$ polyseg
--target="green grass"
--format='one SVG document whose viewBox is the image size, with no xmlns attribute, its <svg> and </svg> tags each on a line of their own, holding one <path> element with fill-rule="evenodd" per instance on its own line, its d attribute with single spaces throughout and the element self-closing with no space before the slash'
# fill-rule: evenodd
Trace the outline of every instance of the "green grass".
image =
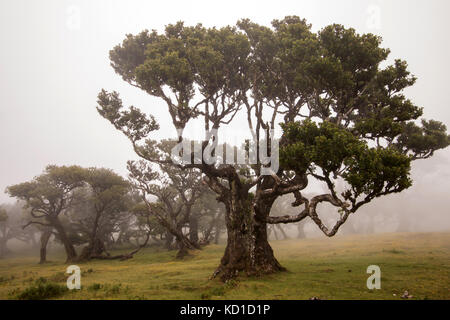
<svg viewBox="0 0 450 320">
<path fill-rule="evenodd" d="M 82 271 L 81 290 L 57 291 L 54 286 L 47 289 L 58 293 L 52 296 L 56 299 L 308 299 L 314 296 L 324 299 L 399 299 L 405 289 L 417 299 L 450 299 L 450 233 L 403 233 L 405 234 L 362 235 L 300 240 L 273 241 L 272 246 L 278 259 L 289 271 L 259 278 L 240 278 L 224 284 L 217 280 L 207 280 L 218 264 L 224 249 L 223 245 L 210 245 L 184 261 L 175 260 L 176 253 L 150 248 L 144 250 L 128 261 L 95 261 L 79 264 Z M 36 283 L 64 285 L 68 276 L 64 274 L 66 267 L 63 254 L 49 256 L 53 262 L 38 266 L 36 257 L 0 259 L 0 299 L 17 299 L 27 293 L 40 292 L 46 288 L 36 289 Z M 366 286 L 367 275 L 366 270 L 369 265 L 378 265 L 381 269 L 381 290 L 369 290 Z"/>
</svg>

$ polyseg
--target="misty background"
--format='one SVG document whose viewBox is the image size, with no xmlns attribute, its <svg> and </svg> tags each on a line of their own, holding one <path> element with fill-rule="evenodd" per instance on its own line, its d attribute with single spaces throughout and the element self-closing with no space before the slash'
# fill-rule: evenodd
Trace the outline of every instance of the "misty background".
<svg viewBox="0 0 450 320">
<path fill-rule="evenodd" d="M 1 37 L 0 64 L 0 202 L 15 202 L 3 192 L 6 186 L 26 181 L 41 173 L 47 164 L 107 167 L 126 177 L 126 161 L 137 158 L 128 140 L 109 123 L 99 116 L 95 108 L 98 92 L 103 88 L 120 92 L 125 105 L 134 105 L 153 114 L 162 126 L 156 137 L 176 137 L 176 132 L 172 125 L 163 103 L 124 82 L 109 65 L 108 52 L 129 33 L 135 34 L 145 29 L 162 31 L 165 25 L 182 20 L 188 25 L 201 23 L 207 26 L 222 26 L 236 23 L 237 19 L 248 18 L 260 24 L 269 25 L 272 19 L 280 19 L 287 15 L 297 15 L 308 20 L 315 32 L 329 24 L 338 23 L 355 28 L 360 34 L 369 32 L 382 36 L 383 46 L 391 49 L 389 64 L 397 58 L 406 60 L 412 73 L 418 77 L 417 83 L 406 91 L 406 96 L 418 105 L 424 107 L 424 118 L 438 120 L 450 126 L 450 112 L 448 99 L 450 62 L 450 45 L 447 33 L 450 28 L 448 17 L 450 6 L 449 1 L 375 1 L 217 1 L 109 1 L 17 0 L 0 2 L 0 33 Z M 450 148 L 438 152 L 431 159 L 414 161 L 412 170 L 413 186 L 402 193 L 375 200 L 356 214 L 352 223 L 361 228 L 368 224 L 366 219 L 375 219 L 374 231 L 396 231 L 406 218 L 409 231 L 437 231 L 450 229 Z"/>
</svg>

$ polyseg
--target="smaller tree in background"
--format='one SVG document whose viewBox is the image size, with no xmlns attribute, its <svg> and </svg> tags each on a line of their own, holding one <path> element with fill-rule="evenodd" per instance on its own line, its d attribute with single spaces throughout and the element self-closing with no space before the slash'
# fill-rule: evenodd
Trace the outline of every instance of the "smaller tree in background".
<svg viewBox="0 0 450 320">
<path fill-rule="evenodd" d="M 217 195 L 208 188 L 204 190 L 195 205 L 193 210 L 195 218 L 198 220 L 198 229 L 201 235 L 199 242 L 202 246 L 208 244 L 212 241 L 216 244 L 218 243 L 222 232 L 226 229 L 224 215 L 225 217 L 225 206 L 221 203 L 217 201 Z"/>
<path fill-rule="evenodd" d="M 9 226 L 9 217 L 6 210 L 2 208 L 0 208 L 0 258 L 4 257 L 8 252 L 7 245 L 8 240 L 12 238 Z"/>
<path fill-rule="evenodd" d="M 162 165 L 155 171 L 143 162 L 129 162 L 128 166 L 135 191 L 131 189 L 131 184 L 111 170 L 103 168 L 82 168 L 78 166 L 48 166 L 43 173 L 30 181 L 8 187 L 6 192 L 24 202 L 20 205 L 27 210 L 27 218 L 18 225 L 24 241 L 30 241 L 30 236 L 22 230 L 31 225 L 39 227 L 41 234 L 40 263 L 46 263 L 47 245 L 52 235 L 64 246 L 67 257 L 66 262 L 85 261 L 93 258 L 106 259 L 128 259 L 148 244 L 150 239 L 162 241 L 161 234 L 166 234 L 166 241 L 175 242 L 176 247 L 180 249 L 180 256 L 184 255 L 187 249 L 198 249 L 199 216 L 192 214 L 194 205 L 205 189 L 198 171 L 188 170 L 182 174 L 180 169 Z M 105 242 L 116 243 L 115 232 L 119 242 L 135 240 L 138 248 L 130 253 L 111 257 L 106 250 Z M 2 253 L 6 252 L 6 241 L 13 236 L 9 217 L 3 211 L 1 215 Z M 164 150 L 170 148 L 174 142 L 166 141 L 159 145 Z M 87 244 L 78 257 L 74 246 Z M 189 230 L 189 237 L 185 230 Z"/>
<path fill-rule="evenodd" d="M 60 219 L 60 214 L 70 207 L 74 198 L 74 190 L 84 184 L 85 174 L 85 170 L 78 166 L 57 166 L 51 165 L 46 167 L 45 172 L 30 181 L 8 187 L 6 190 L 9 195 L 25 201 L 25 208 L 29 208 L 31 216 L 35 219 L 29 223 L 33 224 L 37 224 L 55 229 L 65 249 L 67 257 L 66 262 L 72 262 L 76 260 L 77 254 L 73 245 L 69 238 L 65 229 Z"/>
<path fill-rule="evenodd" d="M 105 250 L 105 242 L 108 234 L 112 233 L 114 226 L 114 222 L 120 214 L 126 211 L 129 203 L 127 196 L 130 190 L 128 182 L 111 170 L 103 168 L 88 168 L 86 171 L 86 176 L 85 180 L 88 186 L 88 190 L 87 199 L 85 199 L 85 205 L 84 218 L 76 218 L 77 212 L 74 212 L 75 218 L 86 232 L 89 240 L 87 245 L 83 250 L 79 258 L 81 260 L 88 260 L 94 257 L 100 256 Z"/>
<path fill-rule="evenodd" d="M 10 251 L 7 246 L 9 240 L 16 239 L 29 244 L 31 243 L 33 244 L 35 230 L 32 228 L 28 230 L 24 230 L 23 226 L 27 219 L 26 212 L 23 211 L 19 202 L 12 205 L 7 204 L 7 205 L 0 206 L 0 257 L 3 257 L 9 253 Z"/>
<path fill-rule="evenodd" d="M 182 170 L 172 166 L 159 165 L 160 172 L 154 170 L 148 162 L 142 161 L 128 161 L 129 176 L 135 188 L 140 191 L 143 201 L 147 207 L 148 211 L 166 229 L 168 240 L 174 238 L 176 247 L 178 248 L 180 257 L 185 254 L 187 249 L 199 249 L 198 238 L 198 221 L 192 222 L 196 218 L 191 216 L 193 207 L 198 198 L 199 198 L 204 187 L 199 172 L 191 169 Z M 165 141 L 160 146 L 162 150 L 172 143 Z M 186 227 L 190 227 L 190 237 L 182 231 Z M 197 233 L 197 237 L 192 237 L 193 233 Z M 152 201 L 156 198 L 156 202 Z"/>
</svg>

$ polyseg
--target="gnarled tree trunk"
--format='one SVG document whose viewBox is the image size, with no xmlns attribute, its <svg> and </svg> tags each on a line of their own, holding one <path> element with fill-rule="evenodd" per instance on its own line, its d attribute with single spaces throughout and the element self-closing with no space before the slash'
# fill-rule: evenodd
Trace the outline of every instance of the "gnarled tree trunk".
<svg viewBox="0 0 450 320">
<path fill-rule="evenodd" d="M 170 246 L 174 238 L 175 240 L 177 249 L 181 252 L 186 254 L 187 250 L 200 249 L 199 244 L 193 242 L 185 235 L 184 235 L 182 230 L 183 224 L 173 224 L 163 219 L 159 219 L 159 221 L 163 227 L 165 227 L 167 231 L 166 236 L 166 246 Z M 179 256 L 184 256 L 185 254 L 181 255 Z"/>
<path fill-rule="evenodd" d="M 177 259 L 181 259 L 188 255 L 189 254 L 188 250 L 200 249 L 198 242 L 192 242 L 188 237 L 184 235 L 180 227 L 179 227 L 175 230 L 176 229 L 171 229 L 171 233 L 174 235 L 176 242 L 178 250 L 177 256 Z"/>
<path fill-rule="evenodd" d="M 252 201 L 252 195 L 247 192 L 241 192 L 236 188 L 232 188 L 232 192 L 229 203 L 226 203 L 226 218 L 227 232 L 228 236 L 226 250 L 219 266 L 212 277 L 220 276 L 223 281 L 230 279 L 242 272 L 248 275 L 259 275 L 272 273 L 285 270 L 279 263 L 274 256 L 273 251 L 268 242 L 267 231 L 266 218 L 273 202 L 273 200 L 266 202 L 262 202 L 254 205 Z"/>
<path fill-rule="evenodd" d="M 82 252 L 78 258 L 78 261 L 85 261 L 89 260 L 93 257 L 98 257 L 102 255 L 106 250 L 104 242 L 98 235 L 99 231 L 99 223 L 101 216 L 102 211 L 97 211 L 92 230 L 92 234 L 90 236 L 90 240 L 87 246 L 83 248 Z M 137 239 L 138 248 L 139 244 Z"/>
<path fill-rule="evenodd" d="M 68 237 L 66 232 L 64 228 L 58 218 L 59 217 L 52 217 L 48 219 L 58 234 L 59 238 L 63 244 L 65 249 L 66 255 L 67 255 L 66 262 L 67 263 L 73 262 L 77 260 L 77 254 L 74 247 L 72 243 Z"/>
<path fill-rule="evenodd" d="M 170 232 L 166 231 L 165 234 L 165 248 L 169 250 L 173 250 L 174 249 L 173 244 L 174 237 Z"/>
<path fill-rule="evenodd" d="M 47 246 L 52 233 L 52 228 L 46 228 L 46 229 L 42 231 L 40 238 L 40 264 L 43 264 L 47 262 L 46 258 L 47 256 Z"/>
<path fill-rule="evenodd" d="M 104 242 L 100 239 L 98 238 L 94 238 L 96 239 L 91 240 L 87 246 L 83 248 L 83 249 L 77 260 L 80 261 L 87 261 L 94 257 L 98 258 L 98 257 L 102 255 L 106 250 Z"/>
</svg>

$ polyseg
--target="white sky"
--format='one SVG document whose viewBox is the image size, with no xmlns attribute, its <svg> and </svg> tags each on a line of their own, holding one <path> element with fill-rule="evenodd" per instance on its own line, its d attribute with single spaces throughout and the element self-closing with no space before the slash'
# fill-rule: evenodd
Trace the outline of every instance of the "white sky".
<svg viewBox="0 0 450 320">
<path fill-rule="evenodd" d="M 132 104 L 155 115 L 161 125 L 160 136 L 175 135 L 164 105 L 159 101 L 124 83 L 109 65 L 108 51 L 123 40 L 126 33 L 136 33 L 146 29 L 162 30 L 166 24 L 182 20 L 189 24 L 202 23 L 207 26 L 221 26 L 234 23 L 241 18 L 249 18 L 256 22 L 267 25 L 274 19 L 280 19 L 287 15 L 297 15 L 308 20 L 315 31 L 331 23 L 339 23 L 355 28 L 359 33 L 370 32 L 383 36 L 383 46 L 392 49 L 390 59 L 401 58 L 408 61 L 411 71 L 419 78 L 417 84 L 406 93 L 417 104 L 425 107 L 425 117 L 439 120 L 450 126 L 450 112 L 447 98 L 449 90 L 450 52 L 448 32 L 450 25 L 448 17 L 450 1 L 380 1 L 208 1 L 127 1 L 1 0 L 0 8 L 0 202 L 10 200 L 2 193 L 6 186 L 28 180 L 41 172 L 47 164 L 107 167 L 126 175 L 126 161 L 136 158 L 127 139 L 98 114 L 95 108 L 97 95 L 101 88 L 119 91 L 126 105 Z M 448 179 L 438 175 L 436 179 L 428 179 L 429 187 L 449 188 Z M 446 150 L 439 153 L 440 167 L 447 169 L 450 157 L 450 151 Z"/>
</svg>

